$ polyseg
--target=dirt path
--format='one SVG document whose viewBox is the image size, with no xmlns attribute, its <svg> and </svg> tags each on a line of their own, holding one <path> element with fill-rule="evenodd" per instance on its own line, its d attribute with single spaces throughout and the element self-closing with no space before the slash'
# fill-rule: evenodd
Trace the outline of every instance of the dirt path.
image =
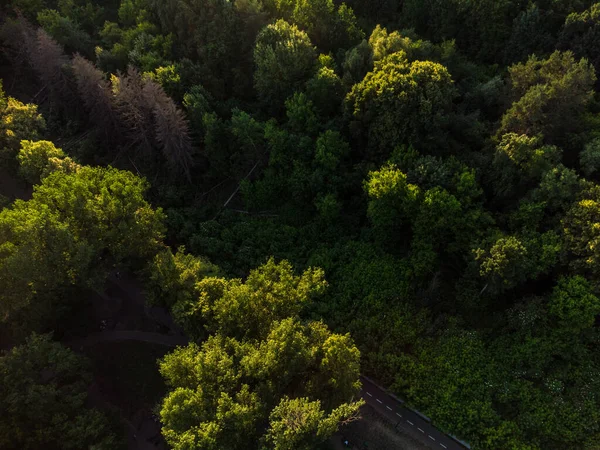
<svg viewBox="0 0 600 450">
<path fill-rule="evenodd" d="M 116 342 L 129 340 L 150 343 L 172 347 L 183 346 L 187 344 L 188 340 L 182 336 L 175 336 L 149 332 L 135 331 L 128 331 L 108 330 L 88 335 L 84 338 L 74 340 L 64 343 L 74 349 L 92 346 L 102 342 Z"/>
<path fill-rule="evenodd" d="M 100 343 L 112 342 L 133 341 L 162 345 L 168 347 L 174 347 L 186 345 L 188 341 L 185 337 L 181 336 L 166 335 L 158 333 L 135 331 L 106 330 L 101 332 L 94 333 L 82 338 L 65 342 L 66 345 L 77 351 L 82 351 L 86 347 L 91 347 Z M 164 450 L 165 446 L 161 438 L 156 438 L 160 433 L 160 425 L 149 417 L 141 418 L 137 427 L 121 411 L 121 419 L 126 429 L 128 450 Z M 109 402 L 98 388 L 95 382 L 88 392 L 88 398 L 92 405 L 101 409 L 120 409 Z"/>
<path fill-rule="evenodd" d="M 19 199 L 27 200 L 31 197 L 33 188 L 23 181 L 11 175 L 6 169 L 0 168 L 0 195 L 7 196 L 10 200 Z"/>
</svg>

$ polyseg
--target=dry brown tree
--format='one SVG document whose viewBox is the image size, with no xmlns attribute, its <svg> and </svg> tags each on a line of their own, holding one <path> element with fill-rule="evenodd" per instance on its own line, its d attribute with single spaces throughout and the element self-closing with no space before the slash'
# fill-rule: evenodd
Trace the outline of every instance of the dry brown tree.
<svg viewBox="0 0 600 450">
<path fill-rule="evenodd" d="M 15 19 L 7 20 L 0 29 L 0 38 L 3 43 L 4 52 L 18 69 L 28 65 L 41 83 L 41 89 L 35 97 L 44 92 L 50 94 L 58 105 L 65 107 L 73 107 L 75 95 L 72 85 L 66 71 L 69 66 L 70 59 L 64 52 L 63 47 L 59 44 L 42 28 L 36 28 L 26 19 L 20 15 Z M 38 103 L 43 99 L 37 99 Z"/>
<path fill-rule="evenodd" d="M 117 110 L 126 131 L 125 133 L 130 146 L 134 148 L 136 157 L 150 158 L 154 144 L 153 119 L 154 99 L 144 94 L 144 80 L 138 71 L 134 68 L 130 66 L 126 75 L 120 74 L 112 76 L 112 90 Z"/>
<path fill-rule="evenodd" d="M 109 82 L 107 80 L 104 73 L 100 70 L 90 61 L 76 53 L 72 61 L 72 69 L 76 81 L 78 94 L 87 110 L 89 114 L 90 122 L 97 126 L 107 143 L 113 143 L 119 142 L 122 132 Z"/>
<path fill-rule="evenodd" d="M 20 69 L 29 64 L 29 55 L 30 49 L 34 48 L 35 34 L 35 29 L 23 16 L 19 15 L 14 19 L 6 19 L 0 28 L 0 40 L 2 43 L 2 51 L 12 63 L 14 67 Z"/>
<path fill-rule="evenodd" d="M 171 173 L 184 175 L 190 181 L 190 169 L 192 165 L 192 148 L 188 125 L 182 113 L 171 98 L 167 95 L 159 84 L 149 78 L 141 76 L 137 70 L 130 67 L 126 75 L 120 74 L 112 77 L 112 88 L 118 112 L 124 123 L 127 130 L 126 134 L 132 147 L 143 150 L 143 155 L 138 155 L 148 157 L 153 148 L 160 148 L 162 153 L 168 164 Z"/>
<path fill-rule="evenodd" d="M 29 57 L 31 65 L 38 76 L 43 85 L 46 85 L 51 91 L 62 94 L 69 90 L 69 82 L 64 71 L 69 62 L 69 58 L 65 54 L 62 46 L 55 41 L 45 30 L 39 28 L 36 33 L 36 38 L 33 47 L 29 51 Z"/>
<path fill-rule="evenodd" d="M 154 108 L 156 139 L 161 147 L 162 152 L 168 163 L 173 173 L 185 175 L 188 181 L 191 182 L 190 170 L 193 163 L 192 153 L 193 149 L 188 124 L 181 110 L 179 109 L 171 98 L 167 96 L 163 89 L 153 81 L 149 80 L 148 85 L 148 90 L 157 91 L 155 96 L 156 102 Z"/>
</svg>

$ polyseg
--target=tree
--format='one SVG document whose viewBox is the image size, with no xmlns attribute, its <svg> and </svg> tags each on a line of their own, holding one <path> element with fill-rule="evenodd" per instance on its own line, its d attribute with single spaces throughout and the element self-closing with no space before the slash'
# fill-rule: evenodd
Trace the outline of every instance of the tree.
<svg viewBox="0 0 600 450">
<path fill-rule="evenodd" d="M 600 139 L 596 138 L 586 144 L 583 150 L 580 154 L 580 165 L 584 174 L 589 177 L 600 169 Z"/>
<path fill-rule="evenodd" d="M 570 169 L 560 164 L 546 172 L 543 176 L 537 188 L 532 191 L 529 196 L 534 202 L 543 202 L 548 216 L 554 216 L 558 213 L 562 216 L 571 206 L 585 186 L 585 182 L 581 179 L 573 169 Z"/>
<path fill-rule="evenodd" d="M 160 209 L 154 210 L 143 197 L 148 185 L 146 181 L 129 172 L 110 168 L 94 168 L 85 166 L 73 174 L 54 173 L 44 179 L 42 184 L 35 189 L 32 200 L 19 205 L 19 209 L 42 207 L 46 206 L 57 213 L 62 223 L 66 223 L 74 234 L 93 245 L 99 253 L 107 251 L 112 263 L 118 264 L 129 257 L 152 257 L 161 244 L 163 229 L 162 221 L 163 215 Z"/>
<path fill-rule="evenodd" d="M 182 76 L 181 72 L 183 67 L 187 68 L 187 64 L 172 64 L 158 67 L 152 71 L 146 72 L 142 75 L 152 80 L 161 86 L 167 95 L 178 102 L 182 100 L 184 93 L 185 87 L 182 81 Z M 185 60 L 185 63 L 189 63 L 193 64 L 190 60 Z"/>
<path fill-rule="evenodd" d="M 17 9 L 30 20 L 34 20 L 38 11 L 42 10 L 46 5 L 46 0 L 17 0 L 10 5 L 6 5 L 6 9 L 10 11 L 9 6 Z"/>
<path fill-rule="evenodd" d="M 500 141 L 497 145 L 491 167 L 491 172 L 494 179 L 493 188 L 496 198 L 507 203 L 514 202 L 536 186 L 550 172 L 558 167 L 562 158 L 562 150 L 555 146 L 543 144 L 543 139 L 541 135 L 533 137 L 514 133 L 508 133 L 501 136 Z"/>
<path fill-rule="evenodd" d="M 419 207 L 419 212 L 414 222 L 414 240 L 427 240 L 433 249 L 437 249 L 441 246 L 446 246 L 451 242 L 455 245 L 461 241 L 458 237 L 458 232 L 465 231 L 464 224 L 461 230 L 457 229 L 464 213 L 460 201 L 453 195 L 443 188 L 435 187 L 423 193 L 422 201 Z"/>
<path fill-rule="evenodd" d="M 210 104 L 211 96 L 202 85 L 194 85 L 189 91 L 184 94 L 183 101 L 183 105 L 186 111 L 187 117 L 190 123 L 192 133 L 196 134 L 202 142 L 204 138 L 204 133 L 205 131 L 203 121 L 204 114 L 212 112 Z"/>
<path fill-rule="evenodd" d="M 548 271 L 557 263 L 558 257 L 562 249 L 562 245 L 556 232 L 550 231 L 542 234 L 530 233 L 526 236 L 500 236 L 487 249 L 479 248 L 474 251 L 475 258 L 479 264 L 479 274 L 487 282 L 490 292 L 497 293 L 512 288 L 528 280 L 536 279 L 539 275 Z"/>
<path fill-rule="evenodd" d="M 357 379 L 360 373 L 360 353 L 349 334 L 342 335 L 338 334 L 330 334 L 322 344 L 323 357 L 320 368 L 322 372 L 321 376 L 323 384 L 318 386 L 318 389 L 322 389 L 327 395 L 320 394 L 324 399 L 323 403 L 327 407 L 341 404 L 349 398 L 352 398 L 359 386 Z"/>
<path fill-rule="evenodd" d="M 337 10 L 332 0 L 295 0 L 293 10 L 291 14 L 291 21 L 296 24 L 302 29 L 306 31 L 311 40 L 321 49 L 328 51 L 350 48 L 364 38 L 364 34 L 357 24 L 357 20 L 352 9 L 343 3 Z"/>
<path fill-rule="evenodd" d="M 506 45 L 504 60 L 509 64 L 525 60 L 532 54 L 542 55 L 550 53 L 556 44 L 556 39 L 551 32 L 549 23 L 551 19 L 551 11 L 542 11 L 536 3 L 529 5 L 528 9 L 521 11 L 518 16 L 514 18 L 511 34 Z"/>
<path fill-rule="evenodd" d="M 515 133 L 509 133 L 502 136 L 501 141 L 497 147 L 498 152 L 507 156 L 518 169 L 528 178 L 538 179 L 545 173 L 559 163 L 561 158 L 561 150 L 554 146 L 543 146 L 541 136 L 535 137 L 530 137 L 526 135 L 518 135 Z"/>
<path fill-rule="evenodd" d="M 346 98 L 346 110 L 355 122 L 354 126 L 365 130 L 368 137 L 368 144 L 373 156 L 380 158 L 390 153 L 396 146 L 411 143 L 420 148 L 426 148 L 435 143 L 447 114 L 451 107 L 454 90 L 452 78 L 444 66 L 427 61 L 417 61 L 409 63 L 404 52 L 396 52 L 386 57 L 377 63 L 373 71 L 368 73 L 362 81 L 354 86 Z"/>
<path fill-rule="evenodd" d="M 16 201 L 11 209 L 7 208 L 0 211 L 0 279 L 3 289 L 0 295 L 0 312 L 2 321 L 6 321 L 16 312 L 30 305 L 36 296 L 61 298 L 57 294 L 60 288 L 78 283 L 82 285 L 93 284 L 97 279 L 88 272 L 93 263 L 93 250 L 87 241 L 78 239 L 60 219 L 56 211 L 52 211 L 47 205 L 38 207 L 28 202 Z"/>
<path fill-rule="evenodd" d="M 481 200 L 482 192 L 476 180 L 474 171 L 452 159 L 448 161 L 432 157 L 417 157 L 414 162 L 408 162 L 409 156 L 391 158 L 398 161 L 408 170 L 408 175 L 403 172 L 394 164 L 388 164 L 378 171 L 370 173 L 365 185 L 369 200 L 367 213 L 372 222 L 375 235 L 391 251 L 397 251 L 410 242 L 411 250 L 411 264 L 414 269 L 413 274 L 417 276 L 432 272 L 437 254 L 441 252 L 462 256 L 468 253 L 472 244 L 482 237 L 481 230 L 494 223 L 491 217 L 482 207 Z M 408 181 L 418 181 L 418 185 Z"/>
<path fill-rule="evenodd" d="M 177 107 L 172 99 L 168 97 L 160 85 L 147 77 L 143 77 L 131 66 L 126 76 L 112 76 L 112 88 L 117 109 L 126 127 L 128 137 L 131 145 L 138 149 L 137 156 L 152 169 L 156 163 L 156 155 L 151 154 L 154 147 L 160 148 L 172 175 L 183 174 L 191 182 L 190 171 L 193 162 L 192 155 L 193 151 L 187 123 L 184 118 L 183 114 Z"/>
<path fill-rule="evenodd" d="M 12 207 L 0 211 L 0 279 L 5 288 L 0 295 L 0 306 L 5 320 L 10 312 L 28 305 L 38 295 L 48 295 L 69 285 L 94 286 L 100 284 L 110 269 L 134 258 L 151 258 L 162 244 L 163 220 L 162 210 L 153 210 L 143 197 L 147 185 L 145 181 L 128 172 L 113 169 L 93 168 L 85 166 L 72 173 L 56 171 L 45 177 L 40 185 L 35 187 L 32 199 L 28 201 L 17 200 Z"/>
<path fill-rule="evenodd" d="M 183 174 L 191 184 L 191 175 L 190 171 L 193 164 L 193 149 L 187 123 L 181 110 L 177 108 L 172 99 L 163 92 L 156 96 L 157 102 L 154 112 L 156 127 L 156 137 L 157 141 L 162 148 L 163 155 L 171 169 L 173 174 Z"/>
<path fill-rule="evenodd" d="M 160 364 L 160 370 L 168 385 L 172 390 L 163 401 L 160 414 L 163 425 L 163 434 L 170 446 L 176 449 L 192 448 L 203 449 L 239 449 L 248 448 L 248 443 L 253 441 L 262 409 L 262 404 L 257 394 L 251 391 L 249 385 L 241 383 L 241 373 L 237 372 L 232 343 L 220 337 L 211 337 L 199 349 L 195 344 L 179 349 L 165 357 Z"/>
<path fill-rule="evenodd" d="M 600 52 L 597 45 L 600 31 L 600 4 L 594 2 L 588 9 L 582 12 L 571 12 L 567 17 L 558 39 L 558 47 L 562 50 L 571 50 L 577 57 L 586 58 L 596 69 L 596 71 L 600 70 Z"/>
<path fill-rule="evenodd" d="M 388 33 L 387 29 L 377 25 L 371 34 L 368 41 L 373 53 L 373 61 L 380 61 L 389 55 L 401 51 L 405 52 L 410 61 L 419 59 L 424 60 L 431 60 L 434 52 L 434 46 L 427 41 L 420 40 L 415 42 L 407 36 L 403 36 L 400 32 L 396 31 Z"/>
<path fill-rule="evenodd" d="M 68 17 L 62 16 L 58 11 L 51 9 L 44 9 L 37 13 L 37 20 L 41 27 L 61 45 L 65 47 L 70 53 L 78 51 L 88 56 L 93 56 L 93 51 L 92 40 L 89 34 L 82 30 L 79 25 Z"/>
<path fill-rule="evenodd" d="M 584 59 L 576 61 L 572 53 L 556 51 L 545 60 L 538 59 L 534 54 L 527 62 L 514 65 L 509 68 L 511 83 L 511 91 L 510 96 L 514 102 L 504 115 L 498 135 L 501 136 L 510 132 L 532 136 L 542 134 L 546 143 L 559 145 L 565 142 L 565 135 L 581 130 L 581 117 L 593 95 L 593 88 L 596 78 L 593 67 Z"/>
<path fill-rule="evenodd" d="M 101 69 L 107 72 L 113 73 L 126 69 L 128 64 L 135 65 L 144 71 L 152 71 L 158 67 L 169 63 L 173 56 L 174 34 L 160 34 L 158 25 L 150 21 L 151 11 L 139 5 L 134 5 L 132 1 L 127 0 L 122 2 L 121 8 L 119 8 L 119 19 L 123 26 L 106 20 L 103 27 L 99 32 L 103 46 L 96 47 L 96 62 Z"/>
<path fill-rule="evenodd" d="M 146 159 L 151 156 L 154 139 L 154 108 L 156 104 L 155 94 L 160 91 L 152 80 L 144 80 L 137 70 L 130 66 L 126 75 L 112 75 L 111 82 L 115 105 L 120 118 L 126 129 L 126 136 L 136 152 L 135 156 L 142 157 Z"/>
<path fill-rule="evenodd" d="M 342 68 L 343 75 L 342 80 L 345 87 L 349 89 L 355 84 L 360 82 L 365 76 L 369 72 L 373 69 L 373 54 L 372 49 L 367 40 L 363 39 L 359 44 L 350 49 L 345 52 Z"/>
<path fill-rule="evenodd" d="M 375 228 L 380 230 L 383 236 L 391 236 L 397 230 L 401 228 L 403 223 L 409 223 L 418 206 L 420 191 L 418 186 L 408 183 L 406 175 L 393 165 L 386 165 L 381 170 L 369 173 L 369 177 L 365 184 L 365 189 L 370 199 L 367 213 Z"/>
<path fill-rule="evenodd" d="M 261 383 L 261 389 L 265 394 L 265 400 L 270 407 L 276 406 L 278 397 L 284 395 L 307 395 L 321 400 L 322 404 L 328 411 L 355 397 L 360 385 L 358 381 L 359 373 L 359 352 L 348 335 L 342 336 L 331 333 L 323 323 L 319 322 L 300 323 L 296 318 L 291 317 L 272 323 L 270 330 L 265 339 L 246 349 L 245 356 L 241 362 L 244 371 Z M 343 364 L 338 357 L 346 359 Z"/>
<path fill-rule="evenodd" d="M 418 342 L 414 357 L 404 363 L 396 377 L 395 388 L 406 393 L 416 405 L 441 427 L 447 427 L 455 430 L 459 435 L 469 439 L 470 445 L 481 445 L 485 448 L 508 448 L 502 440 L 496 444 L 486 445 L 487 440 L 500 428 L 501 419 L 494 408 L 493 397 L 493 387 L 499 374 L 493 362 L 488 356 L 485 344 L 478 333 L 473 331 L 462 331 L 454 327 L 446 331 L 441 338 Z"/>
<path fill-rule="evenodd" d="M 105 416 L 98 410 L 86 407 L 87 387 L 91 380 L 88 361 L 44 335 L 34 335 L 27 339 L 25 343 L 14 348 L 0 357 L 0 394 L 3 399 L 0 405 L 0 445 L 4 448 L 19 448 L 28 449 L 51 448 L 76 449 L 89 448 L 115 448 L 118 442 Z"/>
<path fill-rule="evenodd" d="M 593 294 L 591 285 L 586 279 L 580 276 L 560 279 L 557 285 L 554 289 L 549 302 L 549 313 L 558 319 L 562 328 L 575 331 L 580 331 L 593 326 L 596 317 L 600 312 L 600 299 Z"/>
<path fill-rule="evenodd" d="M 322 409 L 319 401 L 311 401 L 307 398 L 298 398 L 294 399 L 284 398 L 272 411 L 269 418 L 269 428 L 266 438 L 273 450 L 310 450 L 315 448 L 336 432 L 341 420 L 350 420 L 357 412 L 360 404 L 345 405 L 333 411 L 328 416 Z"/>
<path fill-rule="evenodd" d="M 69 58 L 64 52 L 63 47 L 50 36 L 44 29 L 40 28 L 35 31 L 29 24 L 25 24 L 23 28 L 22 35 L 23 42 L 14 43 L 14 45 L 25 46 L 28 62 L 41 83 L 42 88 L 48 89 L 53 101 L 58 105 L 64 107 L 69 104 L 73 109 L 75 94 L 69 81 L 66 69 L 69 67 Z"/>
<path fill-rule="evenodd" d="M 118 142 L 122 134 L 122 130 L 117 115 L 116 107 L 110 87 L 110 85 L 103 72 L 98 69 L 95 65 L 77 53 L 73 58 L 72 63 L 72 69 L 75 77 L 78 93 L 88 112 L 90 121 L 95 127 L 97 127 L 107 143 L 114 143 Z"/>
<path fill-rule="evenodd" d="M 0 80 L 0 158 L 4 167 L 9 167 L 14 164 L 15 158 L 20 148 L 21 140 L 28 139 L 37 139 L 45 128 L 45 122 L 42 116 L 37 112 L 37 105 L 31 104 L 25 104 L 11 97 L 6 97 Z"/>
<path fill-rule="evenodd" d="M 294 436 L 295 442 L 320 442 L 336 430 L 340 421 L 354 416 L 361 402 L 351 401 L 358 391 L 359 352 L 349 337 L 332 334 L 320 323 L 302 324 L 295 319 L 289 318 L 270 325 L 271 330 L 264 340 L 239 341 L 219 335 L 212 336 L 200 347 L 194 344 L 176 350 L 161 361 L 160 370 L 171 390 L 163 402 L 161 412 L 164 434 L 169 444 L 175 448 L 213 448 L 242 449 L 260 448 L 260 441 L 285 448 L 280 435 L 289 433 Z M 287 421 L 290 407 L 300 411 L 312 425 L 297 427 Z M 270 415 L 272 427 L 262 438 L 258 439 L 266 431 L 263 427 Z M 324 420 L 315 431 L 313 412 Z M 291 395 L 301 400 L 289 400 Z"/>
<path fill-rule="evenodd" d="M 22 140 L 21 143 L 21 149 L 17 156 L 20 166 L 19 172 L 27 181 L 33 184 L 37 184 L 51 173 L 55 171 L 61 171 L 65 173 L 72 173 L 78 170 L 81 166 L 75 162 L 60 149 L 56 148 L 52 142 L 46 141 L 39 141 L 35 142 Z"/>
<path fill-rule="evenodd" d="M 236 65 L 236 60 L 252 45 L 254 38 L 245 42 L 240 39 L 243 25 L 237 16 L 234 3 L 222 0 L 151 0 L 149 9 L 156 14 L 161 29 L 175 37 L 175 47 L 188 58 L 202 62 L 199 68 L 202 73 L 203 82 L 212 94 L 221 98 L 230 92 L 233 84 L 231 67 Z"/>
<path fill-rule="evenodd" d="M 272 322 L 288 317 L 296 317 L 311 298 L 323 292 L 326 285 L 322 271 L 318 269 L 308 269 L 300 276 L 294 275 L 291 264 L 286 261 L 277 264 L 272 257 L 267 263 L 251 272 L 245 282 L 238 279 L 229 280 L 211 277 L 203 279 L 195 286 L 196 296 L 175 306 L 175 318 L 188 328 L 199 323 L 205 323 L 208 330 L 240 339 L 251 339 L 264 338 L 269 331 Z"/>
<path fill-rule="evenodd" d="M 287 119 L 287 125 L 292 132 L 301 133 L 312 135 L 316 134 L 318 127 L 318 121 L 313 102 L 307 98 L 306 94 L 297 92 L 287 99 L 285 103 Z"/>
<path fill-rule="evenodd" d="M 575 269 L 595 275 L 600 274 L 599 255 L 600 228 L 597 223 L 600 223 L 600 187 L 594 186 L 581 193 L 581 199 L 575 202 L 568 211 L 562 222 L 564 237 L 566 248 L 572 255 L 571 264 Z"/>
<path fill-rule="evenodd" d="M 591 394 L 597 383 L 593 375 L 598 364 L 590 341 L 596 339 L 589 313 L 593 314 L 595 300 L 587 282 L 581 277 L 560 278 L 550 295 L 545 298 L 528 297 L 521 300 L 505 314 L 506 324 L 491 344 L 489 352 L 497 362 L 497 367 L 502 371 L 503 389 L 497 393 L 499 412 L 511 411 L 511 415 L 519 425 L 521 437 L 535 448 L 561 449 L 567 441 L 573 447 L 585 445 L 590 435 L 598 432 L 596 421 L 598 398 Z"/>
<path fill-rule="evenodd" d="M 278 20 L 277 22 L 264 28 L 258 35 L 254 51 L 254 60 L 256 67 L 254 78 L 254 84 L 260 99 L 264 102 L 275 107 L 280 107 L 286 98 L 301 87 L 312 75 L 316 66 L 317 56 L 314 48 L 305 32 L 283 20 Z"/>
<path fill-rule="evenodd" d="M 340 169 L 344 166 L 344 162 L 349 158 L 350 152 L 350 146 L 338 131 L 327 130 L 319 135 L 317 139 L 314 157 L 312 164 L 313 172 L 312 177 L 313 191 L 320 192 L 328 191 L 328 194 L 334 195 L 334 193 L 342 188 L 343 179 L 340 175 Z"/>
<path fill-rule="evenodd" d="M 184 246 L 178 248 L 175 254 L 168 248 L 163 250 L 156 254 L 147 269 L 148 282 L 146 287 L 150 303 L 171 307 L 179 302 L 189 302 L 197 294 L 196 285 L 206 277 L 216 277 L 220 272 L 219 268 L 205 259 L 185 252 Z"/>
<path fill-rule="evenodd" d="M 507 285 L 516 284 L 512 279 L 517 278 L 522 281 L 526 276 L 521 269 L 527 262 L 527 249 L 519 239 L 513 236 L 504 238 L 498 239 L 490 249 L 487 256 L 480 248 L 476 254 L 477 259 L 481 261 L 480 275 L 485 276 L 491 275 L 496 278 L 501 282 Z"/>
<path fill-rule="evenodd" d="M 318 57 L 321 65 L 317 72 L 306 84 L 306 94 L 315 106 L 318 112 L 324 117 L 331 117 L 337 114 L 340 110 L 342 106 L 343 96 L 343 88 L 341 79 L 336 73 L 333 67 L 326 62 L 323 54 Z"/>
</svg>

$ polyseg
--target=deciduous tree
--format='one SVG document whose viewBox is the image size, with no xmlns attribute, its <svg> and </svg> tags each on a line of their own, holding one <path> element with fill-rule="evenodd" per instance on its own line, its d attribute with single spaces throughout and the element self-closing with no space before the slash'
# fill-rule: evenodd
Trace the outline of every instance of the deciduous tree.
<svg viewBox="0 0 600 450">
<path fill-rule="evenodd" d="M 357 123 L 353 126 L 363 129 L 368 138 L 368 145 L 373 155 L 379 159 L 383 156 L 389 155 L 396 146 L 411 143 L 420 148 L 425 148 L 435 143 L 436 134 L 441 132 L 447 114 L 450 110 L 454 93 L 453 81 L 447 69 L 442 65 L 426 61 L 417 61 L 409 63 L 403 51 L 392 54 L 377 62 L 374 70 L 368 73 L 362 81 L 354 86 L 346 98 L 346 110 Z"/>
<path fill-rule="evenodd" d="M 116 448 L 119 443 L 109 424 L 106 416 L 98 410 L 86 407 L 87 388 L 91 378 L 88 361 L 46 336 L 33 334 L 24 344 L 15 347 L 0 357 L 0 394 L 3 400 L 0 404 L 0 445 L 5 448 L 39 449 L 46 448 L 80 449 L 85 448 Z"/>
<path fill-rule="evenodd" d="M 38 112 L 37 105 L 31 104 L 25 104 L 11 97 L 6 97 L 0 80 L 0 157 L 5 167 L 9 167 L 14 164 L 15 158 L 19 150 L 21 141 L 25 139 L 38 139 L 46 124 L 43 118 Z"/>
<path fill-rule="evenodd" d="M 56 171 L 45 177 L 40 185 L 35 187 L 32 199 L 28 201 L 17 200 L 10 209 L 0 211 L 0 278 L 6 289 L 0 293 L 0 303 L 5 319 L 10 312 L 26 305 L 38 294 L 47 294 L 69 285 L 95 286 L 103 280 L 108 270 L 130 258 L 151 258 L 162 244 L 162 211 L 153 210 L 143 197 L 147 185 L 145 181 L 128 172 L 111 169 L 93 168 L 85 166 L 72 173 Z"/>
<path fill-rule="evenodd" d="M 593 95 L 593 88 L 596 78 L 593 67 L 584 59 L 577 61 L 571 52 L 557 52 L 542 60 L 532 55 L 527 62 L 514 65 L 509 68 L 511 83 L 511 97 L 514 102 L 503 117 L 499 132 L 500 136 L 510 132 L 532 136 L 542 134 L 547 143 L 560 145 L 565 142 L 566 133 L 574 133 L 581 130 L 581 117 Z"/>
<path fill-rule="evenodd" d="M 69 157 L 60 149 L 55 147 L 53 143 L 48 141 L 40 141 L 34 142 L 25 140 L 21 142 L 21 149 L 17 156 L 20 166 L 19 172 L 27 181 L 33 184 L 37 184 L 51 173 L 55 171 L 61 171 L 65 173 L 72 173 L 78 170 L 81 166 L 74 161 Z"/>
<path fill-rule="evenodd" d="M 176 306 L 175 310 L 176 318 L 185 323 L 205 322 L 208 330 L 240 339 L 251 339 L 264 338 L 269 331 L 271 323 L 284 318 L 297 316 L 310 299 L 324 290 L 326 285 L 322 271 L 318 269 L 308 269 L 300 276 L 295 275 L 290 264 L 286 261 L 277 264 L 272 257 L 266 264 L 252 271 L 244 283 L 238 279 L 228 280 L 220 278 L 205 278 L 196 284 L 196 296 Z"/>
<path fill-rule="evenodd" d="M 585 272 L 588 272 L 594 276 L 600 273 L 600 262 L 599 258 L 600 244 L 600 187 L 594 186 L 583 192 L 580 200 L 576 201 L 569 210 L 562 222 L 566 248 L 573 256 L 571 263 L 574 267 Z"/>
<path fill-rule="evenodd" d="M 267 26 L 259 33 L 254 50 L 254 60 L 256 67 L 254 78 L 255 87 L 260 98 L 267 104 L 280 107 L 286 98 L 303 85 L 311 76 L 316 68 L 317 55 L 313 46 L 306 33 L 282 19 L 273 24 Z"/>
</svg>

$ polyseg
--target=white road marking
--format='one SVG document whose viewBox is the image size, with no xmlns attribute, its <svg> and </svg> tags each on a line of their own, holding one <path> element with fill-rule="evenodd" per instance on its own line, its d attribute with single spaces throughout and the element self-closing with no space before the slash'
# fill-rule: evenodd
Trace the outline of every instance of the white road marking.
<svg viewBox="0 0 600 450">
<path fill-rule="evenodd" d="M 407 421 L 410 425 L 414 426 L 414 423 L 410 422 L 412 421 L 407 420 Z"/>
<path fill-rule="evenodd" d="M 423 434 L 424 432 L 425 431 L 420 428 L 417 429 L 422 432 Z"/>
<path fill-rule="evenodd" d="M 386 408 L 391 411 L 392 411 L 392 408 L 386 405 Z"/>
<path fill-rule="evenodd" d="M 430 435 L 427 436 L 434 441 L 435 441 L 435 438 Z"/>
<path fill-rule="evenodd" d="M 397 413 L 395 414 L 401 418 L 403 417 L 401 414 Z"/>
<path fill-rule="evenodd" d="M 441 446 L 446 449 L 447 448 L 444 444 L 440 443 Z"/>
<path fill-rule="evenodd" d="M 382 404 L 382 401 L 378 399 L 376 399 L 377 402 L 381 404 Z"/>
<path fill-rule="evenodd" d="M 368 396 L 369 395 L 371 398 L 372 396 L 372 394 L 368 392 L 366 392 Z"/>
</svg>

